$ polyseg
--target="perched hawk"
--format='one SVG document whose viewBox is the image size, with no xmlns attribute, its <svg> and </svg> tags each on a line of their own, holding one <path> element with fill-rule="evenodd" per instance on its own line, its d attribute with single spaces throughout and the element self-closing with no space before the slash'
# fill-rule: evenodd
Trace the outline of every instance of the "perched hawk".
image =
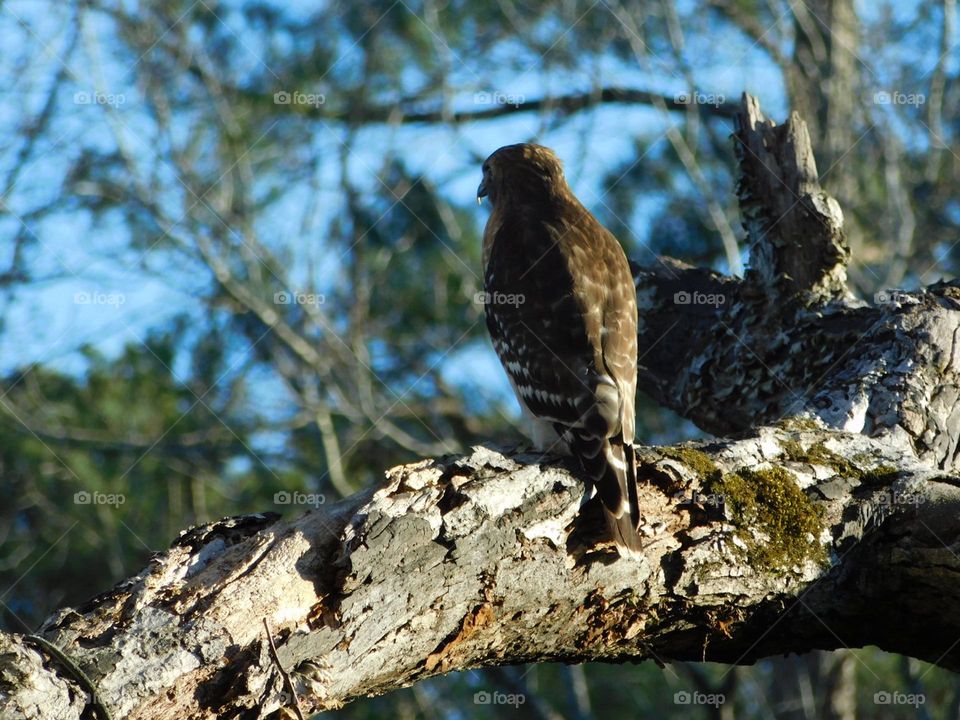
<svg viewBox="0 0 960 720">
<path fill-rule="evenodd" d="M 637 490 L 633 447 L 637 366 L 637 308 L 634 281 L 621 245 L 575 197 L 566 182 L 559 159 L 552 150 L 532 143 L 502 146 L 483 163 L 483 179 L 478 189 L 478 200 L 487 196 L 493 207 L 484 232 L 483 249 L 486 322 L 496 351 L 510 379 L 530 427 L 530 436 L 538 450 L 574 454 L 600 497 L 615 541 L 623 554 L 640 548 Z"/>
</svg>

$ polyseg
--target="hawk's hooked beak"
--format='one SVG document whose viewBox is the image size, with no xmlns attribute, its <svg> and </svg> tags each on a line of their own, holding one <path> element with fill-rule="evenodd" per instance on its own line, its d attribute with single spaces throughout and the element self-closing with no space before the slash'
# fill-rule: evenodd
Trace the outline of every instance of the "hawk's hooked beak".
<svg viewBox="0 0 960 720">
<path fill-rule="evenodd" d="M 488 194 L 484 178 L 481 182 L 477 190 L 477 199 L 478 205 L 482 204 L 482 198 L 486 197 Z"/>
</svg>

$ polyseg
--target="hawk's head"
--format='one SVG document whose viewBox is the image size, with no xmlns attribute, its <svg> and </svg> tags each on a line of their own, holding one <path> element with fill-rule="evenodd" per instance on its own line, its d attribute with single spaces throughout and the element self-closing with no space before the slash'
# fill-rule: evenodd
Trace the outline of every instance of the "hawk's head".
<svg viewBox="0 0 960 720">
<path fill-rule="evenodd" d="M 478 201 L 487 196 L 493 206 L 509 202 L 540 203 L 567 196 L 568 190 L 560 160 L 550 148 L 534 144 L 515 144 L 499 148 L 486 159 L 482 166 L 483 178 L 477 190 Z"/>
</svg>

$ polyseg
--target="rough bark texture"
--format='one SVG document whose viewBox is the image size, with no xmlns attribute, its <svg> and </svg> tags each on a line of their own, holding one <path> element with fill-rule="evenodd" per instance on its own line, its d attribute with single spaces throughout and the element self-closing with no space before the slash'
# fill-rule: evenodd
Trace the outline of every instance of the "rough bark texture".
<svg viewBox="0 0 960 720">
<path fill-rule="evenodd" d="M 80 608 L 62 610 L 44 624 L 37 637 L 0 637 L 0 716 L 77 719 L 93 701 L 128 718 L 262 718 L 292 707 L 292 686 L 304 712 L 339 706 L 361 695 L 382 693 L 446 671 L 489 665 L 542 661 L 710 660 L 745 664 L 773 654 L 871 644 L 960 670 L 960 614 L 948 611 L 960 605 L 960 480 L 953 474 L 957 453 L 957 336 L 960 290 L 947 284 L 913 294 L 892 294 L 871 306 L 848 298 L 844 283 L 845 246 L 838 206 L 820 189 L 804 123 L 795 115 L 780 128 L 763 119 L 754 100 L 745 97 L 735 134 L 742 176 L 738 188 L 754 263 L 744 279 L 727 278 L 669 260 L 637 272 L 643 390 L 715 434 L 735 438 L 670 448 L 643 448 L 638 472 L 647 546 L 639 559 L 620 559 L 604 539 L 599 510 L 561 460 L 479 447 L 466 457 L 445 457 L 391 469 L 380 488 L 289 520 L 266 515 L 232 519 L 186 532 L 144 571 Z M 264 619 L 278 650 L 272 655 Z"/>
<path fill-rule="evenodd" d="M 870 305 L 847 296 L 845 266 L 849 256 L 843 236 L 841 210 L 817 183 L 816 169 L 803 121 L 795 113 L 785 125 L 775 126 L 763 118 L 754 99 L 745 96 L 734 139 L 741 170 L 737 190 L 751 251 L 751 267 L 743 281 L 669 261 L 636 272 L 640 310 L 641 390 L 718 436 L 739 436 L 785 417 L 814 417 L 828 426 L 877 437 L 905 435 L 921 460 L 948 471 L 955 468 L 960 431 L 957 341 L 960 324 L 960 286 L 953 283 L 939 284 L 916 293 L 879 292 Z"/>
</svg>

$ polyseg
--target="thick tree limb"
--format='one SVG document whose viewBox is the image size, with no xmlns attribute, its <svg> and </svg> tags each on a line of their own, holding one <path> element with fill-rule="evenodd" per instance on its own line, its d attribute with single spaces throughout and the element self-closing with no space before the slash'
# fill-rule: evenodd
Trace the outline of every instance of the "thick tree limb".
<svg viewBox="0 0 960 720">
<path fill-rule="evenodd" d="M 275 631 L 280 659 L 293 678 L 305 710 L 335 707 L 362 695 L 381 693 L 452 669 L 536 661 L 710 660 L 745 664 L 770 654 L 873 643 L 953 668 L 960 667 L 956 620 L 928 623 L 928 605 L 960 593 L 960 561 L 956 560 L 958 481 L 916 464 L 908 452 L 859 435 L 818 430 L 768 429 L 755 438 L 690 449 L 645 451 L 641 474 L 650 482 L 641 489 L 649 544 L 641 560 L 627 563 L 595 541 L 603 523 L 590 503 L 582 514 L 583 484 L 561 466 L 536 456 L 508 456 L 490 449 L 393 469 L 381 489 L 290 521 L 248 519 L 248 527 L 212 526 L 188 533 L 137 577 L 78 610 L 66 610 L 46 623 L 42 635 L 68 652 L 97 682 L 100 695 L 119 718 L 266 717 L 288 697 L 258 618 L 266 617 Z M 33 646 L 7 637 L 1 676 L 7 680 L 16 667 L 21 687 L 42 680 L 44 717 L 79 717 L 75 682 Z M 25 691 L 9 699 L 4 717 L 32 717 Z M 896 605 L 888 603 L 892 588 L 900 588 Z M 750 482 L 764 490 L 752 496 Z"/>
<path fill-rule="evenodd" d="M 946 285 L 881 298 L 873 307 L 848 298 L 843 283 L 844 250 L 839 212 L 818 187 L 802 122 L 795 115 L 783 129 L 770 125 L 746 97 L 740 121 L 741 202 L 754 253 L 752 269 L 741 281 L 669 261 L 637 272 L 644 390 L 712 432 L 740 438 L 673 448 L 643 448 L 638 473 L 647 544 L 640 559 L 621 559 L 603 538 L 603 524 L 578 479 L 558 459 L 476 447 L 469 456 L 427 460 L 388 471 L 383 486 L 301 517 L 249 516 L 190 530 L 138 575 L 77 609 L 64 609 L 45 623 L 39 634 L 71 662 L 18 635 L 0 638 L 0 716 L 78 719 L 92 699 L 68 664 L 79 667 L 116 718 L 263 718 L 291 705 L 287 675 L 305 711 L 336 707 L 362 695 L 382 693 L 449 670 L 527 662 L 711 660 L 735 664 L 781 653 L 872 644 L 960 670 L 960 618 L 946 609 L 960 604 L 960 479 L 956 477 L 958 288 Z M 275 657 L 263 627 L 274 632 Z M 796 214 L 788 197 L 800 197 Z"/>
<path fill-rule="evenodd" d="M 953 283 L 938 284 L 918 293 L 879 292 L 872 306 L 847 298 L 845 266 L 849 254 L 843 241 L 841 211 L 819 186 L 804 123 L 794 114 L 785 126 L 774 126 L 761 115 L 755 100 L 746 95 L 735 140 L 742 172 L 737 190 L 751 247 L 751 269 L 742 281 L 666 260 L 656 267 L 637 270 L 642 365 L 639 386 L 657 401 L 672 408 L 716 435 L 739 435 L 788 416 L 816 417 L 828 426 L 879 437 L 906 435 L 921 459 L 943 469 L 955 469 L 960 428 L 960 358 L 957 345 L 960 328 L 960 286 Z"/>
</svg>

